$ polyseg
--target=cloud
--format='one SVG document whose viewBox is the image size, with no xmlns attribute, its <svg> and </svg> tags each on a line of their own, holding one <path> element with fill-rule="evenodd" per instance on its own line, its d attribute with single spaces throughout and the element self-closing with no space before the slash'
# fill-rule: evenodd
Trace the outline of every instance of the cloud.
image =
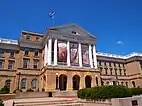
<svg viewBox="0 0 142 106">
<path fill-rule="evenodd" d="M 116 44 L 122 45 L 124 43 L 121 41 L 117 41 Z"/>
</svg>

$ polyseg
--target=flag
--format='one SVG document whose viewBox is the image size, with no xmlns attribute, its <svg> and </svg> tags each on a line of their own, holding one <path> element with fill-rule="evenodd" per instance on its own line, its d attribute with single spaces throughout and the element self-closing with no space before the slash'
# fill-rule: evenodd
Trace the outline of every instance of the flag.
<svg viewBox="0 0 142 106">
<path fill-rule="evenodd" d="M 49 17 L 52 18 L 54 18 L 55 11 L 54 13 L 53 11 L 49 13 Z"/>
</svg>

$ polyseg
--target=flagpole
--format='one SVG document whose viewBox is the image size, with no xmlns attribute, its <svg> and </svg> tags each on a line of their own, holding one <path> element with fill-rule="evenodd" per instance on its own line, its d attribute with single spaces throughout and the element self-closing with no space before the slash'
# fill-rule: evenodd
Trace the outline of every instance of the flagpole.
<svg viewBox="0 0 142 106">
<path fill-rule="evenodd" d="M 52 27 L 54 27 L 54 20 L 55 22 L 54 17 L 53 15 L 52 22 Z"/>
</svg>

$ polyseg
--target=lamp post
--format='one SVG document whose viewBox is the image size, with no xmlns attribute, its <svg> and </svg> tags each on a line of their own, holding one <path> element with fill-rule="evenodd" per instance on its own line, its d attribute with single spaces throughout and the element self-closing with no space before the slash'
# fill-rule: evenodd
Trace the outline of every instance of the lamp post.
<svg viewBox="0 0 142 106">
<path fill-rule="evenodd" d="M 17 90 L 19 90 L 19 89 L 20 77 L 21 73 L 19 71 L 18 76 L 18 83 Z"/>
<path fill-rule="evenodd" d="M 59 90 L 59 77 L 57 72 L 56 75 L 56 90 Z"/>
</svg>

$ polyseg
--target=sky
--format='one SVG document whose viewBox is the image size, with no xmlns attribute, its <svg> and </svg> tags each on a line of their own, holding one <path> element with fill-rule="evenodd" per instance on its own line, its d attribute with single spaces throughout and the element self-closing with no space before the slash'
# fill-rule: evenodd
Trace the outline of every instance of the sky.
<svg viewBox="0 0 142 106">
<path fill-rule="evenodd" d="M 46 29 L 52 26 L 52 21 L 49 17 L 49 12 L 55 11 L 55 26 L 64 25 L 74 23 L 80 26 L 87 31 L 92 34 L 97 38 L 97 51 L 101 52 L 118 54 L 122 55 L 126 55 L 133 52 L 142 52 L 142 10 L 142 0 L 0 0 L 0 38 L 4 38 L 13 39 L 19 40 L 21 31 L 24 30 L 36 32 L 40 33 L 44 33 Z"/>
</svg>

